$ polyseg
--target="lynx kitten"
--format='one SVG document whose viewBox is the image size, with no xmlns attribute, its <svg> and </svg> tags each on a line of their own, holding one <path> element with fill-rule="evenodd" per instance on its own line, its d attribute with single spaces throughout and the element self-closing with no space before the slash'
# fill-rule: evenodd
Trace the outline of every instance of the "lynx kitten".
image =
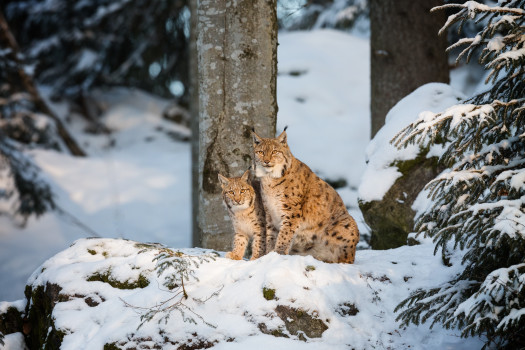
<svg viewBox="0 0 525 350">
<path fill-rule="evenodd" d="M 331 186 L 314 174 L 309 167 L 294 157 L 289 149 L 285 130 L 276 138 L 261 138 L 253 131 L 255 173 L 261 180 L 261 191 L 266 217 L 266 253 L 273 250 L 281 254 L 311 255 L 317 259 L 327 262 L 354 263 L 356 246 L 359 240 L 359 233 L 355 220 L 349 215 L 343 202 L 338 194 Z"/>
<path fill-rule="evenodd" d="M 262 210 L 262 205 L 253 187 L 249 182 L 249 171 L 247 170 L 241 177 L 231 178 L 227 178 L 218 173 L 218 175 L 222 188 L 223 201 L 227 209 L 232 222 L 235 233 L 232 251 L 227 253 L 225 257 L 235 260 L 240 260 L 244 257 L 245 250 L 250 239 L 253 238 L 252 249 L 252 260 L 260 257 L 265 254 L 265 227 L 264 214 Z"/>
</svg>

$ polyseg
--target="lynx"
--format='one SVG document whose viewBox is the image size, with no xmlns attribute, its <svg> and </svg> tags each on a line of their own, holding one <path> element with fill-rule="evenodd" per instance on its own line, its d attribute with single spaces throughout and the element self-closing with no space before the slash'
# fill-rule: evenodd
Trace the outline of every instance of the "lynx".
<svg viewBox="0 0 525 350">
<path fill-rule="evenodd" d="M 257 259 L 265 254 L 265 220 L 261 201 L 254 188 L 249 181 L 249 169 L 241 177 L 227 178 L 218 173 L 222 189 L 223 202 L 227 208 L 235 232 L 232 251 L 227 253 L 225 257 L 235 260 L 242 260 L 249 240 L 253 238 L 251 260 Z"/>
<path fill-rule="evenodd" d="M 355 220 L 349 215 L 343 202 L 338 194 L 331 186 L 321 179 L 306 165 L 293 156 L 287 143 L 286 129 L 276 138 L 265 138 L 259 137 L 252 128 L 254 148 L 254 160 L 255 174 L 261 181 L 261 189 L 262 199 L 266 216 L 266 252 L 275 251 L 280 254 L 312 255 L 316 259 L 332 263 L 354 263 L 356 246 L 359 240 L 359 232 Z"/>
</svg>

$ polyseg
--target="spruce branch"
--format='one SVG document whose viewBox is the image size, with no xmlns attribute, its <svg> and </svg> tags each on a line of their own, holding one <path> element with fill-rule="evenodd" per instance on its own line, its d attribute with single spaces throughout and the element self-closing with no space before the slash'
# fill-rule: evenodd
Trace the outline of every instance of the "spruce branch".
<svg viewBox="0 0 525 350">
<path fill-rule="evenodd" d="M 140 315 L 141 322 L 138 327 L 142 327 L 145 323 L 151 321 L 158 316 L 158 322 L 167 322 L 174 311 L 182 317 L 182 321 L 195 324 L 199 321 L 212 328 L 216 328 L 216 326 L 208 322 L 189 305 L 186 301 L 190 301 L 188 292 L 186 288 L 187 283 L 199 281 L 196 275 L 196 270 L 204 263 L 208 263 L 215 260 L 218 255 L 215 253 L 210 253 L 199 255 L 191 255 L 178 251 L 167 248 L 154 246 L 147 246 L 138 253 L 141 253 L 153 248 L 158 250 L 157 255 L 152 260 L 157 262 L 155 268 L 158 277 L 163 280 L 162 285 L 168 289 L 165 292 L 172 294 L 169 298 L 161 301 L 152 306 L 140 306 L 132 305 L 121 298 L 125 306 L 136 310 Z M 223 287 L 221 287 L 205 299 L 191 298 L 192 301 L 202 304 L 214 297 L 218 296 Z"/>
<path fill-rule="evenodd" d="M 472 1 L 441 6 L 432 10 L 459 8 L 458 12 L 450 16 L 444 26 L 442 32 L 455 23 L 462 24 L 472 20 L 485 25 L 473 38 L 463 39 L 449 47 L 450 50 L 465 46 L 456 59 L 465 57 L 468 63 L 475 50 L 481 49 L 479 62 L 489 73 L 487 81 L 493 84 L 488 90 L 440 113 L 422 112 L 418 119 L 399 132 L 390 142 L 400 148 L 412 144 L 428 147 L 436 144 L 438 140 L 448 140 L 440 160 L 450 168 L 428 183 L 425 188 L 433 204 L 416 218 L 417 235 L 422 234 L 432 238 L 435 245 L 434 255 L 452 246 L 461 257 L 461 271 L 446 284 L 417 291 L 399 305 L 395 312 L 400 312 L 398 318 L 404 324 L 424 322 L 431 319 L 433 324 L 440 323 L 447 328 L 460 327 L 463 337 L 484 335 L 487 339 L 487 345 L 493 344 L 509 349 L 525 347 L 525 323 L 525 230 L 525 53 L 525 0 L 501 2 L 502 6 L 493 7 Z"/>
</svg>

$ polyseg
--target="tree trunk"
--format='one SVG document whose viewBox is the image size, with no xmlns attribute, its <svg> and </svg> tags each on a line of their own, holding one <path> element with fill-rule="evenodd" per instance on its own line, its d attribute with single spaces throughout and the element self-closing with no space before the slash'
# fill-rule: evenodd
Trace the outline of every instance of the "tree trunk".
<svg viewBox="0 0 525 350">
<path fill-rule="evenodd" d="M 197 223 L 199 195 L 199 111 L 198 107 L 199 103 L 198 86 L 198 62 L 197 39 L 197 4 L 198 0 L 189 0 L 189 7 L 191 15 L 190 20 L 189 55 L 189 100 L 190 121 L 191 135 L 191 153 L 192 209 L 192 244 L 195 248 L 201 244 L 200 239 L 202 234 Z"/>
<path fill-rule="evenodd" d="M 430 13 L 430 9 L 443 3 L 443 0 L 414 1 L 410 0 L 370 0 L 371 42 L 371 129 L 372 138 L 384 124 L 387 113 L 397 102 L 423 84 L 431 82 L 440 82 L 449 83 L 449 73 L 447 55 L 445 51 L 447 46 L 446 35 L 439 37 L 437 33 L 447 20 L 445 11 Z"/>
<path fill-rule="evenodd" d="M 251 130 L 253 126 L 260 135 L 274 137 L 277 111 L 276 90 L 277 56 L 277 33 L 276 0 L 240 0 L 232 2 L 225 0 L 198 0 L 197 30 L 199 115 L 198 188 L 198 199 L 197 232 L 200 232 L 200 246 L 220 250 L 230 250 L 233 234 L 232 226 L 221 200 L 221 188 L 218 182 L 218 173 L 228 176 L 240 176 L 252 164 L 252 152 Z"/>
</svg>

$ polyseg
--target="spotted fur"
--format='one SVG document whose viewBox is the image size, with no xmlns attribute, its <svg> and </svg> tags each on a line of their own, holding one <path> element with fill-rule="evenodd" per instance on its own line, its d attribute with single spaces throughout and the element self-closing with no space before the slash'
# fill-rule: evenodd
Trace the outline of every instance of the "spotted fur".
<svg viewBox="0 0 525 350">
<path fill-rule="evenodd" d="M 257 259 L 265 254 L 265 219 L 260 198 L 251 184 L 249 178 L 249 171 L 247 170 L 241 177 L 231 178 L 227 178 L 219 174 L 219 179 L 221 184 L 223 201 L 227 209 L 232 222 L 235 233 L 233 243 L 233 250 L 227 253 L 225 257 L 235 260 L 242 260 L 249 240 L 253 238 L 251 260 Z M 258 184 L 253 183 L 257 189 Z"/>
<path fill-rule="evenodd" d="M 320 260 L 333 263 L 354 263 L 356 247 L 359 240 L 359 233 L 356 222 L 349 214 L 342 200 L 338 194 L 331 186 L 321 179 L 306 165 L 294 157 L 289 148 L 285 131 L 276 138 L 261 138 L 253 131 L 255 175 L 261 180 L 261 191 L 264 208 L 266 215 L 266 252 L 275 251 L 281 254 L 311 255 Z"/>
</svg>

